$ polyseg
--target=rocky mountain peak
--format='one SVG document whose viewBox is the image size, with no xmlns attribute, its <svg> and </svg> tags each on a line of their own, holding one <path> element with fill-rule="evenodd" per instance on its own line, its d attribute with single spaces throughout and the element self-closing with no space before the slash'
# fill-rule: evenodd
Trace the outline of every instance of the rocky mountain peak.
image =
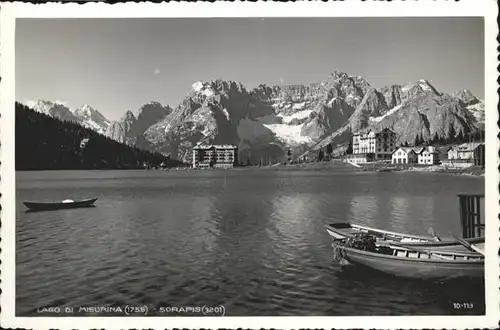
<svg viewBox="0 0 500 330">
<path fill-rule="evenodd" d="M 461 89 L 463 90 L 456 91 L 451 94 L 454 97 L 460 100 L 464 105 L 469 106 L 481 102 L 477 97 L 475 97 L 469 89 Z"/>
<path fill-rule="evenodd" d="M 127 110 L 125 114 L 124 114 L 120 120 L 120 121 L 131 120 L 136 120 L 136 118 L 132 111 L 131 110 Z"/>
<path fill-rule="evenodd" d="M 192 91 L 196 93 L 202 94 L 207 97 L 210 97 L 214 95 L 216 93 L 215 92 L 210 84 L 210 83 L 199 81 L 196 82 L 192 84 Z"/>
<path fill-rule="evenodd" d="M 340 145 L 347 143 L 353 133 L 360 130 L 389 128 L 396 132 L 399 141 L 412 143 L 417 136 L 428 140 L 436 135 L 445 136 L 453 132 L 477 131 L 477 122 L 471 114 L 472 110 L 464 105 L 474 98 L 464 91 L 453 96 L 441 93 L 426 79 L 416 80 L 405 85 L 394 84 L 378 89 L 371 86 L 363 77 L 351 75 L 337 69 L 322 81 L 308 84 L 270 85 L 261 84 L 249 91 L 241 83 L 229 80 L 195 81 L 186 96 L 174 110 L 155 102 L 143 105 L 135 122 L 129 126 L 123 125 L 114 127 L 118 133 L 125 132 L 125 139 L 139 147 L 168 154 L 175 158 L 188 160 L 192 146 L 200 142 L 238 145 L 242 159 L 249 159 L 253 162 L 265 159 L 283 160 L 289 147 L 297 155 L 311 148 L 321 147 L 331 142 Z M 133 113 L 124 116 L 133 120 Z"/>
<path fill-rule="evenodd" d="M 159 102 L 155 101 L 151 101 L 151 102 L 145 104 L 139 108 L 138 112 L 137 119 L 140 120 L 143 118 L 148 118 L 148 120 L 153 120 L 153 118 L 160 118 L 164 117 L 169 114 L 172 110 L 172 109 L 169 105 L 164 106 Z"/>
<path fill-rule="evenodd" d="M 335 69 L 331 74 L 330 76 L 335 78 L 333 79 L 346 79 L 351 77 L 345 72 L 341 71 L 337 69 Z"/>
<path fill-rule="evenodd" d="M 60 120 L 76 122 L 80 123 L 81 119 L 75 116 L 70 110 L 70 109 L 61 103 L 45 100 L 38 100 L 35 102 L 30 102 L 29 107 L 38 112 L 60 119 Z"/>
<path fill-rule="evenodd" d="M 102 121 L 108 121 L 100 112 L 93 107 L 87 104 L 85 104 L 78 108 L 72 111 L 74 115 L 83 119 L 88 119 Z"/>
<path fill-rule="evenodd" d="M 88 104 L 85 104 L 80 107 L 72 111 L 73 115 L 80 119 L 82 125 L 98 132 L 98 133 L 105 134 L 110 123 L 110 121 L 101 113 L 96 109 Z"/>
<path fill-rule="evenodd" d="M 86 104 L 82 105 L 79 109 L 80 111 L 88 113 L 91 113 L 96 111 L 93 107 L 88 104 Z"/>
</svg>

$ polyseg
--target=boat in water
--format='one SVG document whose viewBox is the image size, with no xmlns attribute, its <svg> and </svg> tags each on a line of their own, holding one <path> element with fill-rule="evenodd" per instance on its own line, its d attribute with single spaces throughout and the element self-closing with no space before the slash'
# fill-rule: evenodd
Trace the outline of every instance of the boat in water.
<svg viewBox="0 0 500 330">
<path fill-rule="evenodd" d="M 459 241 L 452 239 L 440 240 L 436 237 L 428 236 L 422 236 L 406 234 L 388 231 L 350 223 L 333 223 L 324 226 L 329 235 L 335 240 L 342 240 L 353 236 L 360 233 L 364 233 L 369 234 L 375 237 L 377 245 L 383 245 L 388 246 L 392 243 L 398 243 L 401 245 L 411 247 L 418 247 L 443 251 L 468 251 Z M 468 243 L 473 244 L 480 249 L 484 249 L 485 237 L 477 237 L 465 239 Z"/>
<path fill-rule="evenodd" d="M 348 244 L 349 239 L 334 241 L 332 246 L 334 250 L 334 259 L 350 264 L 367 267 L 388 274 L 400 277 L 407 278 L 429 280 L 446 280 L 460 278 L 480 278 L 484 276 L 484 256 L 477 253 L 437 251 L 386 245 L 382 246 L 371 245 L 359 246 Z M 363 235 L 371 236 L 368 233 Z"/>
<path fill-rule="evenodd" d="M 79 200 L 77 201 L 69 199 L 65 200 L 61 202 L 22 202 L 29 210 L 34 211 L 53 210 L 66 209 L 81 208 L 88 207 L 92 207 L 95 202 L 98 198 L 90 198 L 92 199 Z"/>
</svg>

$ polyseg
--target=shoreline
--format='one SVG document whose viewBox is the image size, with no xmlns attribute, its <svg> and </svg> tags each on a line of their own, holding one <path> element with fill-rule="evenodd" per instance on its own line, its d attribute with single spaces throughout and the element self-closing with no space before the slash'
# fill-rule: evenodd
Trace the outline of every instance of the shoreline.
<svg viewBox="0 0 500 330">
<path fill-rule="evenodd" d="M 360 168 L 353 165 L 339 161 L 328 161 L 326 162 L 320 162 L 284 165 L 285 164 L 275 165 L 241 167 L 236 169 L 251 169 L 274 170 L 297 170 L 301 169 L 306 170 L 315 170 L 339 168 L 341 167 L 348 168 L 353 172 L 402 172 L 407 173 L 412 172 L 419 173 L 442 174 L 467 176 L 476 177 L 485 177 L 485 171 L 484 167 L 474 166 L 463 168 L 450 167 L 441 165 L 421 165 L 406 167 L 405 168 L 388 163 L 359 164 Z"/>
<path fill-rule="evenodd" d="M 296 164 L 279 164 L 259 166 L 241 166 L 225 169 L 212 168 L 208 169 L 195 169 L 191 167 L 179 167 L 151 169 L 138 168 L 132 169 L 112 169 L 108 168 L 102 169 L 28 169 L 16 170 L 16 172 L 33 171 L 81 171 L 79 170 L 87 171 L 91 170 L 106 171 L 120 170 L 131 171 L 223 171 L 262 170 L 267 171 L 307 170 L 305 171 L 342 169 L 342 168 L 354 173 L 365 172 L 402 172 L 407 173 L 411 172 L 420 173 L 443 174 L 477 177 L 485 177 L 485 171 L 484 167 L 474 166 L 463 168 L 450 167 L 441 165 L 418 166 L 404 167 L 398 166 L 388 163 L 381 163 L 361 164 L 357 167 L 351 164 L 334 160 L 335 161 L 316 162 Z"/>
<path fill-rule="evenodd" d="M 378 171 L 397 172 L 409 172 L 428 173 L 441 174 L 458 175 L 462 175 L 478 177 L 485 177 L 485 171 L 484 167 L 476 166 L 472 166 L 463 168 L 457 167 L 452 167 L 444 165 L 416 165 L 404 167 L 399 166 L 391 164 L 378 164 L 366 165 L 362 165 L 363 171 L 369 171 L 374 172 Z"/>
</svg>

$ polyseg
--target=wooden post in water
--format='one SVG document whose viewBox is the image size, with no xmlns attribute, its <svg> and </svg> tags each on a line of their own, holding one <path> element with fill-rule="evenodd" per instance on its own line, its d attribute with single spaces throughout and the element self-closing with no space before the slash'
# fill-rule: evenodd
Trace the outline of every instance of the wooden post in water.
<svg viewBox="0 0 500 330">
<path fill-rule="evenodd" d="M 481 198 L 484 198 L 484 195 L 458 194 L 459 202 L 459 206 L 460 218 L 462 230 L 462 238 L 471 238 L 484 236 L 484 231 L 485 225 L 482 221 L 481 216 Z"/>
</svg>

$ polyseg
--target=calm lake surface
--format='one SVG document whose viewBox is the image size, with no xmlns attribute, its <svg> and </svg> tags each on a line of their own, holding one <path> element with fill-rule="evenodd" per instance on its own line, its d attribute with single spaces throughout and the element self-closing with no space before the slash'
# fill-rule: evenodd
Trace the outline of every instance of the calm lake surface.
<svg viewBox="0 0 500 330">
<path fill-rule="evenodd" d="M 484 284 L 475 282 L 439 283 L 400 279 L 354 267 L 342 267 L 332 260 L 331 239 L 323 228 L 326 223 L 349 221 L 389 230 L 426 235 L 429 227 L 445 238 L 452 232 L 460 234 L 457 193 L 484 193 L 484 178 L 422 173 L 378 173 L 356 172 L 341 168 L 316 170 L 148 171 L 91 171 L 17 172 L 16 275 L 16 315 L 41 315 L 36 308 L 52 306 L 106 305 L 147 305 L 152 315 L 162 307 L 203 306 L 216 307 L 224 305 L 226 315 L 241 316 L 306 315 L 414 315 L 484 313 Z M 95 208 L 28 213 L 21 201 L 59 201 L 69 198 L 78 198 L 99 197 Z M 453 310 L 453 302 L 474 304 L 470 310 Z"/>
</svg>

